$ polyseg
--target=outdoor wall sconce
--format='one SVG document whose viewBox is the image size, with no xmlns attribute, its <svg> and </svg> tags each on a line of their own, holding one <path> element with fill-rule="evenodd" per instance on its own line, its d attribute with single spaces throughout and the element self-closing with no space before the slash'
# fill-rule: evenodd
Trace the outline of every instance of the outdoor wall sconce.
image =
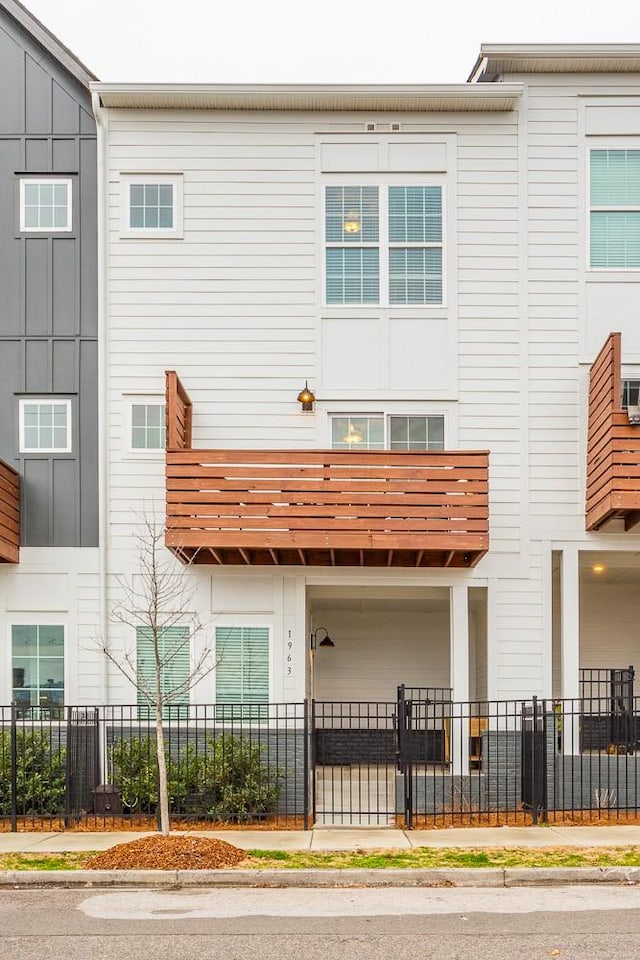
<svg viewBox="0 0 640 960">
<path fill-rule="evenodd" d="M 315 400 L 315 395 L 312 390 L 309 389 L 307 380 L 305 382 L 305 386 L 299 393 L 296 400 L 301 403 L 303 411 L 313 411 Z"/>
<path fill-rule="evenodd" d="M 310 634 L 311 647 L 312 651 L 318 647 L 335 647 L 335 644 L 325 627 L 319 627 Z M 322 633 L 325 635 L 321 639 L 318 639 L 318 635 Z"/>
</svg>

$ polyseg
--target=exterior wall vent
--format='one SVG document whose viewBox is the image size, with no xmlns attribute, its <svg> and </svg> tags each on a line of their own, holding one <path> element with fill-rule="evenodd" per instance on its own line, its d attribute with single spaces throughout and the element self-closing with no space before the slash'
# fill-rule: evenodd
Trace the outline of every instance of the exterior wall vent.
<svg viewBox="0 0 640 960">
<path fill-rule="evenodd" d="M 375 122 L 368 122 L 365 124 L 365 128 L 367 132 L 375 132 L 376 130 L 376 126 Z"/>
<path fill-rule="evenodd" d="M 401 126 L 400 122 L 392 122 L 390 126 L 392 132 L 393 131 L 398 132 L 401 130 Z"/>
</svg>

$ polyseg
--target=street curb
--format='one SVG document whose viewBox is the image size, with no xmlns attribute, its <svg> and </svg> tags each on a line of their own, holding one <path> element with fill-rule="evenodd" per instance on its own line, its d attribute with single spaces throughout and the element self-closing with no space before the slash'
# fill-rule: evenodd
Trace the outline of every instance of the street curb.
<svg viewBox="0 0 640 960">
<path fill-rule="evenodd" d="M 138 888 L 174 889 L 189 887 L 314 888 L 323 887 L 482 887 L 549 886 L 591 884 L 640 884 L 640 867 L 572 867 L 568 868 L 429 868 L 347 869 L 183 870 L 88 870 L 58 871 L 0 871 L 0 888 L 25 889 L 60 888 Z"/>
</svg>

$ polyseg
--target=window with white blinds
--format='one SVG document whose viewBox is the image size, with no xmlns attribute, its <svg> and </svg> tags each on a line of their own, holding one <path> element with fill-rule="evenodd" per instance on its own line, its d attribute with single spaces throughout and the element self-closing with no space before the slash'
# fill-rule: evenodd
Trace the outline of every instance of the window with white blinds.
<svg viewBox="0 0 640 960">
<path fill-rule="evenodd" d="M 331 432 L 331 445 L 333 449 L 366 450 L 390 449 L 395 450 L 444 450 L 444 417 L 440 415 L 391 415 L 386 417 L 382 414 L 331 414 L 330 418 Z"/>
<path fill-rule="evenodd" d="M 266 709 L 258 705 L 269 703 L 269 627 L 237 627 L 216 627 L 216 667 L 215 674 L 216 696 L 216 714 L 219 719 L 261 718 L 266 715 Z"/>
<path fill-rule="evenodd" d="M 168 704 L 163 710 L 163 717 L 176 718 L 188 714 L 189 695 L 188 682 L 191 667 L 190 648 L 190 630 L 186 627 L 173 626 L 159 630 L 158 641 L 158 649 L 160 664 L 161 695 Z M 138 690 L 138 703 L 144 713 L 149 714 L 149 696 L 145 694 L 145 690 L 154 700 L 156 687 L 156 660 L 152 630 L 147 627 L 138 627 L 136 631 Z"/>
<path fill-rule="evenodd" d="M 442 187 L 438 185 L 420 186 L 326 186 L 325 191 L 325 238 L 326 304 L 436 305 L 443 303 L 443 214 Z"/>
<path fill-rule="evenodd" d="M 640 149 L 599 149 L 590 151 L 590 264 L 592 268 L 640 268 Z"/>
</svg>

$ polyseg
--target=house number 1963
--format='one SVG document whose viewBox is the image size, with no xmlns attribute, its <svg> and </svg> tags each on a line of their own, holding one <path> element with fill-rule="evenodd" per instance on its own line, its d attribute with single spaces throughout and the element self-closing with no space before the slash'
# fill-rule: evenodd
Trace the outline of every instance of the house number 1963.
<svg viewBox="0 0 640 960">
<path fill-rule="evenodd" d="M 288 631 L 288 638 L 286 642 L 285 653 L 286 658 L 285 667 L 285 673 L 286 677 L 293 677 L 293 641 L 291 638 L 291 631 Z"/>
</svg>

